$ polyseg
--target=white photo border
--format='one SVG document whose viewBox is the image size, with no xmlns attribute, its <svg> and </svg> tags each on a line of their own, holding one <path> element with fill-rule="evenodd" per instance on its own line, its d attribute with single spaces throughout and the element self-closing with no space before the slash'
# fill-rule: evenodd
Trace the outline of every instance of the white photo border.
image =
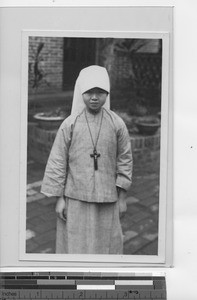
<svg viewBox="0 0 197 300">
<path fill-rule="evenodd" d="M 93 264 L 97 265 L 97 263 L 112 266 L 125 266 L 129 267 L 134 266 L 170 266 L 172 262 L 171 252 L 172 252 L 172 241 L 171 230 L 167 230 L 167 222 L 172 230 L 172 220 L 168 218 L 168 210 L 172 210 L 172 191 L 169 191 L 168 183 L 169 167 L 169 162 L 168 158 L 169 152 L 169 144 L 171 141 L 169 135 L 169 122 L 172 122 L 169 118 L 169 101 L 171 101 L 170 90 L 170 86 L 169 82 L 171 77 L 170 58 L 170 32 L 149 32 L 115 31 L 77 31 L 47 30 L 22 30 L 22 49 L 21 88 L 21 139 L 20 143 L 21 147 L 20 156 L 20 220 L 19 243 L 19 261 L 56 262 L 63 262 L 65 266 L 71 263 L 75 265 L 88 264 Z M 103 38 L 107 37 L 116 38 L 131 38 L 162 39 L 162 76 L 161 117 L 161 132 L 160 165 L 160 183 L 159 210 L 158 255 L 93 255 L 49 254 L 27 254 L 25 250 L 26 246 L 26 187 L 27 159 L 27 117 L 28 95 L 28 44 L 30 36 L 57 37 L 72 37 Z M 167 247 L 171 247 L 171 251 L 167 251 Z M 167 198 L 171 195 L 170 199 Z"/>
</svg>

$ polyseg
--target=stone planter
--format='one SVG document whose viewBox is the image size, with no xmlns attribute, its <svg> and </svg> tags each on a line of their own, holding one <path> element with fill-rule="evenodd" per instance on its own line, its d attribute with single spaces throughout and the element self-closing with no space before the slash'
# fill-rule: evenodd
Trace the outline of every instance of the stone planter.
<svg viewBox="0 0 197 300">
<path fill-rule="evenodd" d="M 148 135 L 154 135 L 160 127 L 160 120 L 158 118 L 154 117 L 143 117 L 138 119 L 137 119 L 135 123 L 138 130 L 139 134 Z"/>
<path fill-rule="evenodd" d="M 54 130 L 58 129 L 65 118 L 66 117 L 60 116 L 56 116 L 52 117 L 52 116 L 49 117 L 44 115 L 44 113 L 38 113 L 34 115 L 34 119 L 38 122 L 38 126 L 43 129 L 48 130 Z"/>
</svg>

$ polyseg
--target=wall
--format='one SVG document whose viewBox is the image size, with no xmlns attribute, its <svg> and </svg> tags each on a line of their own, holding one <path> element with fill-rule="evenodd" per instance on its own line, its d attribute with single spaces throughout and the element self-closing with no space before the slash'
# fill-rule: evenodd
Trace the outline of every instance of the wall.
<svg viewBox="0 0 197 300">
<path fill-rule="evenodd" d="M 34 94 L 35 92 L 40 93 L 44 93 L 52 91 L 53 92 L 62 91 L 63 67 L 63 38 L 57 37 L 59 38 L 49 37 L 36 37 L 33 36 L 29 38 L 29 93 Z M 43 43 L 44 45 L 38 56 L 37 54 L 40 43 Z M 35 73 L 35 63 L 38 68 L 38 73 Z M 41 75 L 41 78 L 38 76 Z"/>
<path fill-rule="evenodd" d="M 63 70 L 63 48 L 64 42 L 62 37 L 39 37 L 33 36 L 29 38 L 29 94 L 40 93 L 44 93 L 57 92 L 62 90 Z M 111 76 L 111 86 L 119 88 L 128 88 L 132 83 L 131 77 L 134 71 L 132 67 L 133 63 L 125 52 L 117 51 L 112 50 L 110 54 L 110 47 L 107 49 L 103 48 L 103 39 L 98 39 L 97 46 L 97 58 L 100 64 L 109 68 L 109 64 L 105 61 L 108 60 L 112 64 Z M 143 40 L 145 44 L 136 53 L 153 53 L 158 54 L 159 44 L 158 39 L 155 39 Z M 146 68 L 148 63 L 147 60 L 142 58 L 141 63 L 137 56 L 134 56 L 133 60 L 138 74 L 142 72 L 144 63 Z M 156 65 L 156 72 L 159 74 L 158 64 L 157 60 L 152 59 L 151 63 Z M 39 45 L 43 42 L 43 47 L 37 56 Z M 148 81 L 152 71 L 149 66 L 148 79 Z M 105 54 L 105 59 L 101 59 Z M 125 39 L 118 39 L 123 41 Z M 35 71 L 35 65 L 37 68 Z M 38 78 L 40 74 L 41 78 Z"/>
</svg>

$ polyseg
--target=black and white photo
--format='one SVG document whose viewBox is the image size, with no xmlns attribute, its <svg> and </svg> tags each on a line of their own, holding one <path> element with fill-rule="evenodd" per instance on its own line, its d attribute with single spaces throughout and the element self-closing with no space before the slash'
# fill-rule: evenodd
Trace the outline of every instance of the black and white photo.
<svg viewBox="0 0 197 300">
<path fill-rule="evenodd" d="M 161 170 L 162 118 L 166 117 L 166 104 L 162 102 L 165 86 L 163 63 L 166 59 L 166 36 L 154 34 L 115 34 L 99 37 L 80 33 L 80 35 L 70 33 L 58 35 L 34 34 L 30 32 L 26 40 L 28 73 L 28 84 L 27 149 L 27 186 L 26 209 L 26 254 L 117 254 L 129 257 L 159 257 L 163 250 L 158 241 L 165 240 L 162 232 L 165 226 L 165 213 L 161 210 L 166 204 L 161 202 L 161 189 L 166 189 L 160 176 Z M 88 108 L 84 103 L 84 95 L 92 96 L 91 91 L 97 88 L 93 95 L 96 99 L 105 95 L 104 107 L 95 114 L 84 114 L 83 121 L 78 118 L 84 107 Z M 111 123 L 102 124 L 101 111 L 108 109 L 113 114 L 114 132 L 119 142 L 112 143 L 108 130 L 112 127 Z M 119 203 L 116 213 L 116 220 L 114 224 L 114 213 L 109 217 L 107 205 L 118 204 L 119 190 L 124 192 L 123 209 Z M 106 211 L 99 216 L 90 207 L 80 208 L 77 204 L 89 205 L 95 202 Z M 124 124 L 128 137 L 130 150 L 124 150 L 125 141 L 120 135 L 120 124 Z M 81 80 L 83 87 L 78 87 L 81 73 L 92 68 L 105 70 L 104 74 L 87 73 Z M 112 162 L 112 156 L 117 161 L 120 149 L 123 153 L 124 159 L 118 163 Z M 106 148 L 102 153 L 102 147 L 99 143 L 102 138 Z M 108 82 L 108 88 L 103 88 L 105 79 L 105 75 Z M 66 144 L 60 148 L 59 143 L 66 140 Z M 110 174 L 111 162 L 115 171 Z M 113 185 L 108 176 L 113 176 Z M 104 250 L 102 244 L 109 245 Z M 71 165 L 76 158 L 75 167 Z M 65 129 L 67 122 L 70 127 Z M 61 138 L 59 132 L 64 132 Z M 90 127 L 95 123 L 97 127 Z M 63 198 L 59 203 L 58 198 Z M 79 98 L 80 88 L 82 92 Z"/>
</svg>

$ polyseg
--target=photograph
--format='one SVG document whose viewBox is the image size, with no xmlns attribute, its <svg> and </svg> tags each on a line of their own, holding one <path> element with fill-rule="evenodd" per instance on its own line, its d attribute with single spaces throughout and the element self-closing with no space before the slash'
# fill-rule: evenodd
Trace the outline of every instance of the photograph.
<svg viewBox="0 0 197 300">
<path fill-rule="evenodd" d="M 28 4 L 21 0 L 0 1 L 0 138 L 1 142 L 0 165 L 0 271 L 5 282 L 0 290 L 0 296 L 20 298 L 31 296 L 27 285 L 21 283 L 25 279 L 33 282 L 32 298 L 76 298 L 80 296 L 136 298 L 144 297 L 194 300 L 196 293 L 196 260 L 197 244 L 194 238 L 197 225 L 197 208 L 195 196 L 197 160 L 196 88 L 195 84 L 197 61 L 194 55 L 196 51 L 196 12 L 193 1 L 143 1 L 89 1 L 35 0 Z M 104 286 L 99 284 L 97 278 L 109 281 Z M 180 288 L 189 282 L 190 289 Z M 19 281 L 19 286 L 13 285 L 13 281 Z M 71 286 L 65 285 L 71 279 Z"/>
<path fill-rule="evenodd" d="M 25 249 L 26 254 L 107 254 L 131 256 L 159 256 L 159 241 L 165 240 L 165 236 L 160 236 L 165 230 L 159 228 L 165 228 L 165 214 L 163 210 L 161 190 L 165 190 L 167 186 L 161 186 L 165 181 L 161 180 L 161 158 L 162 118 L 168 118 L 162 108 L 163 76 L 163 38 L 147 35 L 105 35 L 97 37 L 85 35 L 79 35 L 37 34 L 28 34 L 28 53 L 25 66 L 28 70 L 25 84 L 28 92 L 27 107 L 27 132 L 26 191 L 25 216 L 26 220 Z"/>
</svg>

